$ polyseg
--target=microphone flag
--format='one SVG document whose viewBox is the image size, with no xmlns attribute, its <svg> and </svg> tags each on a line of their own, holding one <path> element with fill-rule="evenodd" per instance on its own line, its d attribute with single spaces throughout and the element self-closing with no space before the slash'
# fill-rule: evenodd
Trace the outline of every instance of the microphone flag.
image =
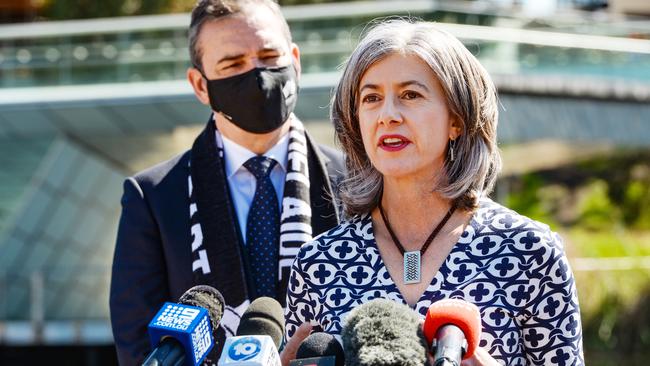
<svg viewBox="0 0 650 366">
<path fill-rule="evenodd" d="M 171 337 L 181 343 L 186 354 L 186 360 L 190 366 L 197 366 L 201 364 L 203 360 L 214 347 L 214 342 L 212 338 L 212 328 L 207 309 L 199 307 L 175 303 L 166 302 L 149 324 L 148 332 L 150 337 L 150 341 L 153 347 L 161 343 L 164 338 Z"/>
</svg>

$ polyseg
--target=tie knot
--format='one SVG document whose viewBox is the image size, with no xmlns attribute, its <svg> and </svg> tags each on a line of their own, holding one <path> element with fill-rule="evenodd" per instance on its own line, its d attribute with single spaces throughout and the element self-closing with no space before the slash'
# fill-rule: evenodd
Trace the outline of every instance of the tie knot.
<svg viewBox="0 0 650 366">
<path fill-rule="evenodd" d="M 254 175 L 257 180 L 267 177 L 277 162 L 276 160 L 263 156 L 255 156 L 244 163 L 244 167 L 248 170 Z"/>
</svg>

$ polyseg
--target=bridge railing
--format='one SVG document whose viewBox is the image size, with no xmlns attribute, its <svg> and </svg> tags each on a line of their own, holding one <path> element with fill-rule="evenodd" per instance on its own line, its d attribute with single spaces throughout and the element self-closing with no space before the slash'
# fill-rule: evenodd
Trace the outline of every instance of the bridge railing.
<svg viewBox="0 0 650 366">
<path fill-rule="evenodd" d="M 432 1 L 389 1 L 288 7 L 284 10 L 291 27 L 294 38 L 301 48 L 303 69 L 305 73 L 324 73 L 336 71 L 350 53 L 368 20 L 387 15 L 399 15 L 431 20 L 458 20 L 464 14 L 473 25 L 465 25 L 440 22 L 441 26 L 460 38 L 492 73 L 511 75 L 561 75 L 614 78 L 650 82 L 650 41 L 606 36 L 595 36 L 522 29 L 523 23 L 510 20 L 506 22 L 499 15 L 474 13 L 469 10 L 442 8 Z M 184 79 L 189 64 L 187 34 L 188 14 L 167 15 L 91 20 L 64 21 L 0 26 L 0 87 L 22 87 L 130 82 Z M 511 27 L 493 26 L 507 22 Z"/>
</svg>

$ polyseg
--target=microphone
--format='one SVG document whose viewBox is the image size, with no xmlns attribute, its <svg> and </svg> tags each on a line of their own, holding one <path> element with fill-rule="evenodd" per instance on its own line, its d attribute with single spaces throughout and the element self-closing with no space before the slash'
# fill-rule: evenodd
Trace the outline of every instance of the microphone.
<svg viewBox="0 0 650 366">
<path fill-rule="evenodd" d="M 375 299 L 356 308 L 350 313 L 341 333 L 345 357 L 345 365 L 350 366 L 390 365 L 401 366 L 423 366 L 427 361 L 427 346 L 420 325 L 420 316 L 407 306 L 386 299 Z"/>
<path fill-rule="evenodd" d="M 481 332 L 481 319 L 479 310 L 474 304 L 458 299 L 445 299 L 434 303 L 429 307 L 423 326 L 424 334 L 434 353 L 434 366 L 459 366 L 462 359 L 471 358 L 479 343 Z"/>
<path fill-rule="evenodd" d="M 334 336 L 323 332 L 317 332 L 308 336 L 300 345 L 296 354 L 296 359 L 290 362 L 290 366 L 344 366 L 345 360 L 344 352 L 341 345 Z"/>
<path fill-rule="evenodd" d="M 235 336 L 226 338 L 223 351 L 217 365 L 240 366 L 281 366 L 278 349 L 282 342 L 285 331 L 284 311 L 281 305 L 274 299 L 267 297 L 260 297 L 252 302 L 242 316 Z"/>
<path fill-rule="evenodd" d="M 222 318 L 225 302 L 220 292 L 212 287 L 200 284 L 189 289 L 181 296 L 178 303 L 166 302 L 149 324 L 148 331 L 153 350 L 143 362 L 142 366 L 174 366 L 189 365 L 196 366 L 201 364 L 214 346 L 214 335 Z"/>
</svg>

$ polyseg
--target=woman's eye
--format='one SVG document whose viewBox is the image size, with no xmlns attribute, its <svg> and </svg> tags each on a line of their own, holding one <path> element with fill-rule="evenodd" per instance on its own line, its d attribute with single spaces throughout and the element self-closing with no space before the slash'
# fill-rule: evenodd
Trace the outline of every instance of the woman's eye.
<svg viewBox="0 0 650 366">
<path fill-rule="evenodd" d="M 412 99 L 416 99 L 416 98 L 420 97 L 420 94 L 416 92 L 412 91 L 407 91 L 403 93 L 403 97 L 408 100 Z"/>
<path fill-rule="evenodd" d="M 377 95 L 371 94 L 369 95 L 367 95 L 362 98 L 362 102 L 365 103 L 370 103 L 375 102 L 379 100 L 379 98 Z"/>
</svg>

